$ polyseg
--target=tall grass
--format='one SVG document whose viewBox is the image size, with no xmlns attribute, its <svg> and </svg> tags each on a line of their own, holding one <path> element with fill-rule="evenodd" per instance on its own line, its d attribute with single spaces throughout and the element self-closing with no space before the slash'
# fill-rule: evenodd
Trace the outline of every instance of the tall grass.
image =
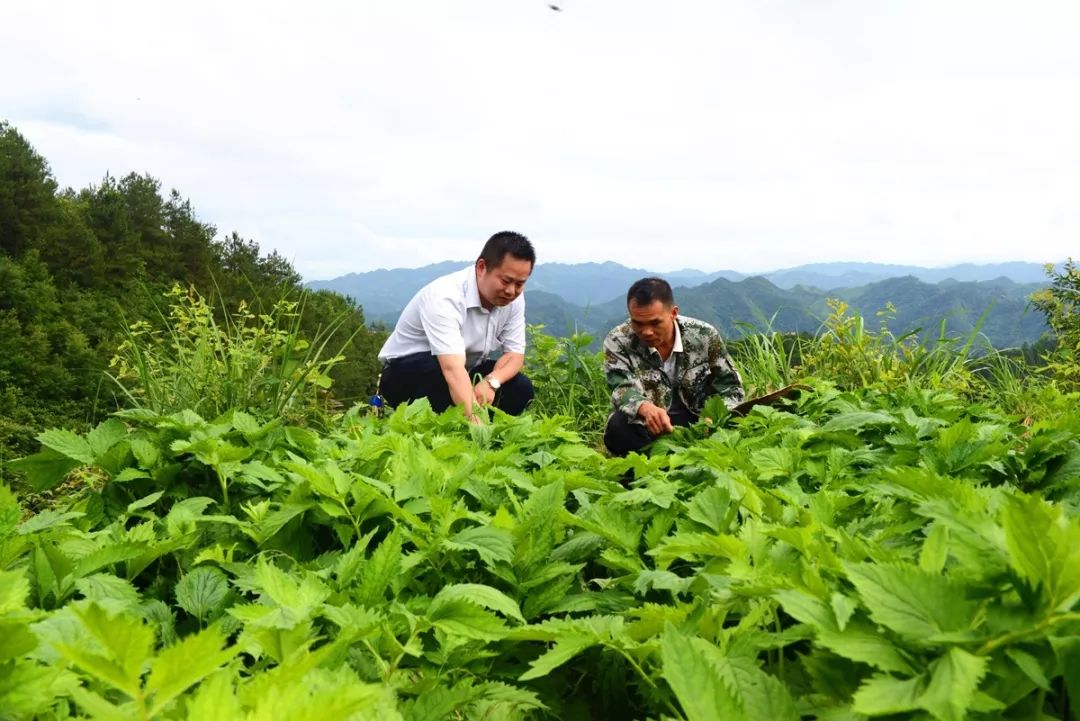
<svg viewBox="0 0 1080 721">
<path fill-rule="evenodd" d="M 341 359 L 341 355 L 328 356 L 326 346 L 338 324 L 332 323 L 309 341 L 299 333 L 304 300 L 279 299 L 268 312 L 255 314 L 243 301 L 236 310 L 222 309 L 219 320 L 210 304 L 194 290 L 174 286 L 168 294 L 169 312 L 161 314 L 161 329 L 143 320 L 132 324 L 110 363 L 111 375 L 128 405 L 164 415 L 189 408 L 206 417 L 215 417 L 230 409 L 243 410 L 264 418 L 282 417 L 298 420 L 308 419 L 325 409 L 320 406 L 331 383 L 328 372 Z"/>
<path fill-rule="evenodd" d="M 589 350 L 594 338 L 587 333 L 575 333 L 568 337 L 557 338 L 543 333 L 543 325 L 530 325 L 528 329 L 529 339 L 527 359 L 528 371 L 537 392 L 530 410 L 541 415 L 564 415 L 574 420 L 574 424 L 592 445 L 599 444 L 611 407 L 610 395 L 605 378 L 602 352 Z"/>
</svg>

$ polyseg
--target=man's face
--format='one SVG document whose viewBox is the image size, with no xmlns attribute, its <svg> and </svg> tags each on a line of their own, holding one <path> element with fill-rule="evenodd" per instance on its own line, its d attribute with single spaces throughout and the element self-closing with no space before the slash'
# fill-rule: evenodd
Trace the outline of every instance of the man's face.
<svg viewBox="0 0 1080 721">
<path fill-rule="evenodd" d="M 478 291 L 484 304 L 499 307 L 509 305 L 523 292 L 524 286 L 532 271 L 532 265 L 529 261 L 507 254 L 499 265 L 488 268 L 483 258 L 476 262 Z"/>
<path fill-rule="evenodd" d="M 674 343 L 674 329 L 675 319 L 678 314 L 678 305 L 667 306 L 662 302 L 657 300 L 647 305 L 640 305 L 631 300 L 628 306 L 631 329 L 642 343 L 649 347 L 655 348 L 661 346 L 666 346 Z"/>
</svg>

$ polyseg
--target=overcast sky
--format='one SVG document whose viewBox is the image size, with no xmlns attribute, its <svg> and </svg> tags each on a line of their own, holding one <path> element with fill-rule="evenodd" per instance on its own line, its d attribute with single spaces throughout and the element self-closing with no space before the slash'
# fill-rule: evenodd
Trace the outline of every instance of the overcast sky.
<svg viewBox="0 0 1080 721">
<path fill-rule="evenodd" d="M 769 2 L 594 0 L 538 0 L 207 2 L 5 0 L 0 30 L 0 119 L 7 119 L 47 158 L 60 185 L 81 187 L 133 171 L 150 174 L 190 199 L 200 219 L 281 252 L 307 279 L 474 256 L 494 230 L 517 229 L 533 239 L 541 262 L 615 261 L 643 268 L 763 271 L 815 261 L 849 260 L 941 265 L 1012 260 L 1055 261 L 1080 251 L 1080 2 L 789 0 Z"/>
</svg>

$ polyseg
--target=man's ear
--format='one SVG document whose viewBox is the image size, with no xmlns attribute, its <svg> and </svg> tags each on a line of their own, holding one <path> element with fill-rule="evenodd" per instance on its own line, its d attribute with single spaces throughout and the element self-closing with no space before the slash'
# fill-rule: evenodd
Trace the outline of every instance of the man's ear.
<svg viewBox="0 0 1080 721">
<path fill-rule="evenodd" d="M 670 316 L 674 319 L 678 317 L 679 312 L 679 308 L 677 305 L 673 305 L 672 308 L 672 316 Z"/>
<path fill-rule="evenodd" d="M 475 269 L 478 273 L 483 274 L 487 271 L 486 262 L 482 257 L 478 258 L 475 264 Z"/>
</svg>

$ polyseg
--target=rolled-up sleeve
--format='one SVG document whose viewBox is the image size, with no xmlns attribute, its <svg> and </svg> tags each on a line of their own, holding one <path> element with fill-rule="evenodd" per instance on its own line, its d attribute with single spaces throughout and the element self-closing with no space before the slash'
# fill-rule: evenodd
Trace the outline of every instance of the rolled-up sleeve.
<svg viewBox="0 0 1080 721">
<path fill-rule="evenodd" d="M 500 334 L 501 351 L 524 354 L 526 349 L 526 336 L 525 305 L 524 294 L 508 306 L 508 317 Z"/>
<path fill-rule="evenodd" d="M 463 330 L 465 311 L 464 303 L 433 294 L 420 304 L 420 321 L 433 355 L 465 355 L 466 351 Z"/>
</svg>

